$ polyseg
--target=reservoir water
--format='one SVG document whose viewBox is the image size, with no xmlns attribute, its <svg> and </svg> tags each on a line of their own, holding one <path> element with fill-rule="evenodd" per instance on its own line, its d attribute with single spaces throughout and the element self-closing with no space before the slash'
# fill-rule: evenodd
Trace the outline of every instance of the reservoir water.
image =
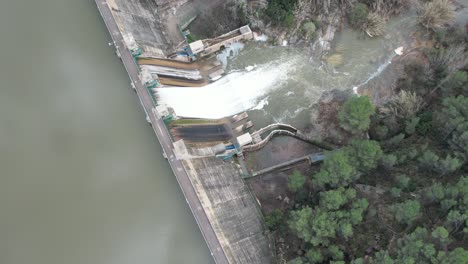
<svg viewBox="0 0 468 264">
<path fill-rule="evenodd" d="M 34 1 L 17 0 L 0 2 L 0 264 L 76 264 L 213 263 L 209 251 L 151 129 L 146 122 L 143 111 L 132 89 L 123 66 L 108 43 L 110 38 L 93 1 L 54 0 Z"/>
</svg>

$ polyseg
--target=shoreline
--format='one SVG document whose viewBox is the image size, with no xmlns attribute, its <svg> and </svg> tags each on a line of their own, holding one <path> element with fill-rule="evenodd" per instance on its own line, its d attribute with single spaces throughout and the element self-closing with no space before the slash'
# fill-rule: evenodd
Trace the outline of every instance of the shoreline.
<svg viewBox="0 0 468 264">
<path fill-rule="evenodd" d="M 95 0 L 96 5 L 116 48 L 120 53 L 122 62 L 131 81 L 132 86 L 135 86 L 135 90 L 142 106 L 157 138 L 163 150 L 163 154 L 167 156 L 167 160 L 174 174 L 192 213 L 214 259 L 215 263 L 229 263 L 228 259 L 205 212 L 186 171 L 181 161 L 177 160 L 171 147 L 172 141 L 163 120 L 156 115 L 153 110 L 155 106 L 152 98 L 147 89 L 143 86 L 139 77 L 139 72 L 131 54 L 124 44 L 122 35 L 106 2 L 102 2 Z"/>
</svg>

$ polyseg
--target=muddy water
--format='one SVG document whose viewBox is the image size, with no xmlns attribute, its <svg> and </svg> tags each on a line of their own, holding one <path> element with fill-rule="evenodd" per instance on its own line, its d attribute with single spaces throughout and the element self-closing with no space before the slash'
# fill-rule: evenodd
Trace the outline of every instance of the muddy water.
<svg viewBox="0 0 468 264">
<path fill-rule="evenodd" d="M 0 1 L 0 264 L 55 264 L 202 263 L 212 263 L 210 254 L 156 140 L 155 136 L 147 123 L 121 63 L 107 44 L 110 39 L 93 1 L 54 0 L 34 1 Z"/>
<path fill-rule="evenodd" d="M 325 92 L 333 90 L 341 90 L 352 93 L 354 88 L 377 76 L 388 65 L 395 54 L 394 49 L 398 48 L 413 29 L 415 24 L 414 16 L 402 16 L 387 22 L 386 37 L 371 39 L 351 29 L 345 29 L 337 34 L 333 49 L 328 59 L 323 61 L 312 58 L 307 48 L 271 46 L 265 42 L 249 43 L 240 50 L 236 49 L 231 51 L 227 59 L 221 56 L 223 62 L 227 61 L 226 76 L 209 86 L 195 89 L 191 88 L 173 88 L 161 89 L 157 92 L 161 101 L 173 107 L 177 113 L 183 116 L 216 118 L 247 110 L 258 128 L 273 122 L 286 122 L 299 127 L 304 127 L 311 123 L 314 112 L 313 106 Z"/>
</svg>

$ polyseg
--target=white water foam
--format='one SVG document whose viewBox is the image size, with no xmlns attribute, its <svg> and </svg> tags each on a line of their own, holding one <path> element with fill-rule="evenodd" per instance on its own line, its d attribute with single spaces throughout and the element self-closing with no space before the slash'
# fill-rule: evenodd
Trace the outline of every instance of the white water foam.
<svg viewBox="0 0 468 264">
<path fill-rule="evenodd" d="M 264 106 L 268 105 L 269 104 L 268 97 L 267 97 L 264 99 L 260 100 L 260 102 L 254 107 L 250 109 L 252 110 L 260 110 L 264 108 Z"/>
<path fill-rule="evenodd" d="M 203 87 L 167 87 L 155 89 L 159 103 L 166 104 L 174 109 L 176 115 L 183 117 L 202 118 L 220 118 L 236 114 L 254 107 L 257 103 L 257 99 L 276 87 L 281 83 L 281 81 L 287 79 L 287 75 L 294 69 L 296 59 L 292 59 L 288 61 L 283 61 L 261 65 L 249 72 L 234 72 L 229 74 L 215 82 Z"/>
</svg>

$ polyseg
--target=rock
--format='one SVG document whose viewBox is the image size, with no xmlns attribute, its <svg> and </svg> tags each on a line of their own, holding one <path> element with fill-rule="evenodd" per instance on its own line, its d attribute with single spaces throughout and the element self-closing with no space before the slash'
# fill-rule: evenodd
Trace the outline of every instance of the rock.
<svg viewBox="0 0 468 264">
<path fill-rule="evenodd" d="M 297 36 L 293 36 L 289 38 L 289 43 L 292 44 L 296 44 L 298 39 L 298 37 Z"/>
</svg>

